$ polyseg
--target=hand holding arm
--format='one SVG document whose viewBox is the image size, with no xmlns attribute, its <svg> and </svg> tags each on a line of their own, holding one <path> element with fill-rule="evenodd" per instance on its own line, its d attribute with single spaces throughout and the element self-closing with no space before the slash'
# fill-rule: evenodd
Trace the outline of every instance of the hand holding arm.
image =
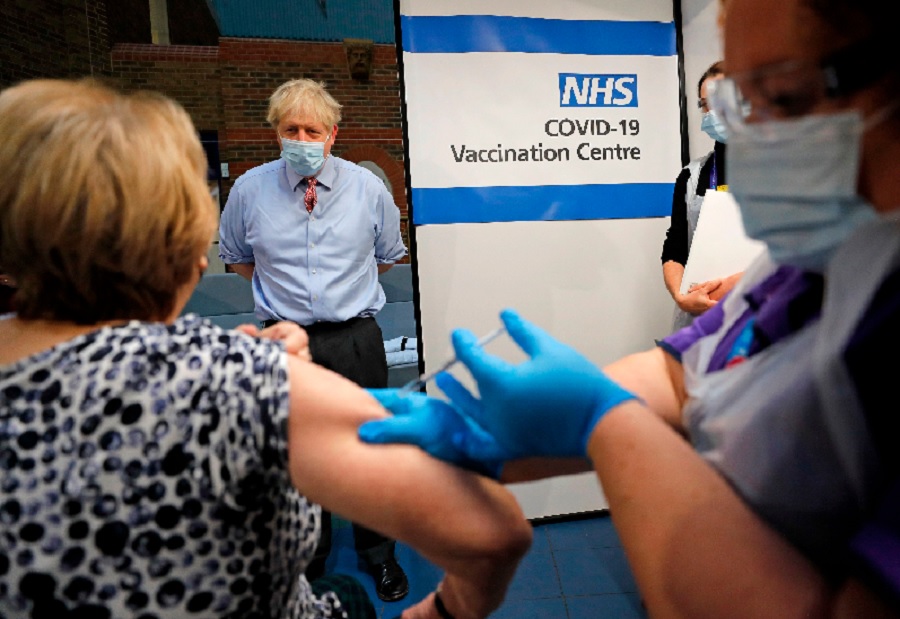
<svg viewBox="0 0 900 619">
<path fill-rule="evenodd" d="M 287 352 L 305 361 L 311 361 L 311 354 L 309 348 L 309 340 L 308 335 L 304 329 L 295 323 L 288 321 L 282 321 L 261 330 L 253 324 L 245 324 L 239 325 L 234 329 L 251 336 L 281 342 Z"/>
<path fill-rule="evenodd" d="M 531 530 L 514 497 L 498 483 L 430 458 L 420 450 L 404 445 L 371 446 L 358 441 L 357 432 L 360 423 L 387 416 L 383 408 L 372 398 L 349 381 L 321 367 L 290 358 L 291 414 L 288 426 L 291 478 L 300 492 L 334 512 L 415 548 L 421 555 L 445 571 L 442 596 L 449 611 L 459 619 L 482 619 L 500 605 L 520 559 L 530 546 Z"/>
<path fill-rule="evenodd" d="M 457 357 L 469 370 L 477 382 L 481 400 L 459 392 L 448 394 L 451 400 L 476 422 L 490 433 L 512 458 L 536 456 L 583 456 L 593 428 L 606 412 L 621 403 L 637 397 L 611 380 L 591 362 L 572 348 L 558 341 L 511 310 L 503 310 L 501 318 L 510 336 L 530 358 L 521 364 L 513 365 L 487 353 L 478 346 L 474 335 L 466 331 L 455 331 L 452 338 Z"/>
<path fill-rule="evenodd" d="M 719 301 L 729 292 L 730 292 L 741 278 L 744 272 L 739 272 L 721 279 L 721 285 L 714 290 L 709 292 L 710 298 L 714 301 Z"/>
<path fill-rule="evenodd" d="M 691 286 L 685 294 L 680 293 L 685 268 L 683 264 L 673 261 L 666 261 L 663 265 L 663 276 L 666 287 L 676 304 L 681 310 L 695 315 L 702 313 L 716 304 L 710 295 L 719 285 L 722 280 L 714 280 Z"/>
<path fill-rule="evenodd" d="M 723 278 L 719 278 L 691 286 L 688 290 L 688 294 L 696 292 L 700 292 L 706 295 L 713 305 L 720 300 L 729 292 L 732 290 L 743 274 L 743 272 L 739 272 Z"/>
<path fill-rule="evenodd" d="M 697 315 L 702 313 L 714 306 L 717 302 L 712 299 L 710 295 L 710 290 L 704 285 L 694 285 L 684 295 L 678 294 L 675 299 L 676 303 L 680 309 L 691 314 Z M 716 284 L 712 289 L 719 288 Z"/>
<path fill-rule="evenodd" d="M 369 422 L 360 427 L 359 434 L 363 441 L 374 444 L 405 443 L 417 445 L 432 456 L 459 466 L 498 479 L 505 454 L 493 438 L 472 420 L 461 413 L 458 408 L 442 400 L 417 393 L 402 396 L 397 389 L 374 389 L 369 391 L 384 407 L 392 412 L 394 417 L 382 420 Z M 446 387 L 453 379 L 447 374 L 440 374 L 437 379 L 439 386 Z"/>
<path fill-rule="evenodd" d="M 724 279 L 718 278 L 704 282 L 695 284 L 694 284 L 688 288 L 687 293 L 698 291 L 702 291 L 708 295 L 711 295 L 721 287 Z"/>
<path fill-rule="evenodd" d="M 452 407 L 433 398 L 418 399 L 415 408 L 422 415 L 413 423 L 401 417 L 364 426 L 360 436 L 365 440 L 375 442 L 405 441 L 419 445 L 440 458 L 451 453 L 450 461 L 460 463 L 466 459 L 479 461 L 489 468 L 497 462 L 533 456 L 562 457 L 584 456 L 587 440 L 593 427 L 606 411 L 635 396 L 611 380 L 593 364 L 573 349 L 559 342 L 512 311 L 507 309 L 500 315 L 510 336 L 531 358 L 516 366 L 484 352 L 473 334 L 467 331 L 455 331 L 452 338 L 457 357 L 469 370 L 477 382 L 481 399 L 476 398 L 448 374 L 439 376 L 439 385 L 449 397 Z M 407 414 L 412 407 L 394 399 L 382 398 L 382 402 L 402 415 Z M 465 419 L 455 420 L 460 413 Z"/>
</svg>

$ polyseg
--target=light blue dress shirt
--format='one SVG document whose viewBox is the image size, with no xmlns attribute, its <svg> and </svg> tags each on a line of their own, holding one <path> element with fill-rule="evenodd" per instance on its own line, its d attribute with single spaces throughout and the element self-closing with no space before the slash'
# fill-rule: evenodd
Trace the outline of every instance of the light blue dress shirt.
<svg viewBox="0 0 900 619">
<path fill-rule="evenodd" d="M 225 264 L 256 263 L 252 280 L 256 317 L 261 320 L 284 319 L 307 325 L 322 321 L 342 322 L 355 317 L 374 316 L 385 304 L 385 296 L 378 280 L 377 265 L 393 263 L 408 253 L 400 235 L 400 213 L 383 182 L 369 170 L 330 155 L 317 176 L 317 204 L 310 214 L 303 203 L 307 182 L 281 159 L 253 168 L 237 179 L 230 193 L 220 221 L 219 255 Z"/>
</svg>

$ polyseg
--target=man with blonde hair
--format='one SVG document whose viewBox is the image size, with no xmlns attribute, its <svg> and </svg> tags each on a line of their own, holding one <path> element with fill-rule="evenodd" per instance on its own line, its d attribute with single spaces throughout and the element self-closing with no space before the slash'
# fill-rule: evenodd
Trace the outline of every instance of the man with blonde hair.
<svg viewBox="0 0 900 619">
<path fill-rule="evenodd" d="M 383 182 L 366 169 L 331 155 L 341 116 L 341 105 L 329 94 L 322 83 L 304 78 L 283 83 L 270 97 L 267 117 L 281 149 L 281 158 L 249 170 L 237 180 L 228 198 L 220 223 L 220 256 L 233 270 L 252 282 L 257 316 L 266 326 L 282 320 L 294 321 L 308 332 L 312 360 L 366 388 L 387 386 L 387 366 L 382 334 L 374 318 L 386 301 L 377 276 L 408 253 L 400 235 L 400 212 Z M 386 601 L 402 599 L 408 592 L 408 580 L 394 557 L 394 541 L 354 523 L 355 549 L 375 580 L 377 596 Z M 314 562 L 306 572 L 312 579 L 322 573 L 331 545 L 331 516 L 323 511 L 322 535 Z"/>
</svg>

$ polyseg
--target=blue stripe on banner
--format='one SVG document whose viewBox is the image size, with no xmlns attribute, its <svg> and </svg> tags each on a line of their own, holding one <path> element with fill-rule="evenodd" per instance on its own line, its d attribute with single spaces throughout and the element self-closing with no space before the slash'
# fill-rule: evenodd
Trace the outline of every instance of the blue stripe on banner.
<svg viewBox="0 0 900 619">
<path fill-rule="evenodd" d="M 401 16 L 402 45 L 405 52 L 420 53 L 513 52 L 600 55 L 676 56 L 676 35 L 674 22 L 656 22 L 572 20 L 476 15 L 472 16 Z"/>
<path fill-rule="evenodd" d="M 487 187 L 426 188 L 412 189 L 413 221 L 414 225 L 526 221 L 554 221 L 661 217 L 671 215 L 673 183 L 636 183 L 615 185 L 605 184 L 599 185 Z"/>
</svg>

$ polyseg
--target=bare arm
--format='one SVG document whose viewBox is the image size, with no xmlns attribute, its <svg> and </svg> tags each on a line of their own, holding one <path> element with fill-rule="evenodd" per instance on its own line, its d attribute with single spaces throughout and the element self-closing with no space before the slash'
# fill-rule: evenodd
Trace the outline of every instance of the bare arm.
<svg viewBox="0 0 900 619">
<path fill-rule="evenodd" d="M 613 380 L 642 399 L 649 409 L 659 416 L 678 432 L 683 433 L 682 410 L 687 399 L 684 384 L 684 367 L 670 355 L 657 346 L 646 351 L 630 355 L 618 360 L 603 368 L 604 372 Z"/>
<path fill-rule="evenodd" d="M 356 429 L 363 421 L 388 416 L 382 407 L 363 390 L 336 374 L 315 365 L 290 358 L 291 412 L 289 427 L 290 470 L 294 484 L 304 495 L 346 518 L 409 544 L 446 572 L 441 594 L 449 611 L 459 619 L 484 617 L 501 603 L 518 562 L 530 546 L 531 530 L 513 496 L 497 483 L 430 458 L 418 448 L 404 445 L 374 446 L 359 442 Z"/>
<path fill-rule="evenodd" d="M 383 264 L 378 264 L 377 266 L 379 275 L 380 274 L 384 273 L 391 269 L 394 265 L 393 263 L 387 263 Z"/>
<path fill-rule="evenodd" d="M 254 271 L 255 263 L 239 263 L 235 264 L 231 264 L 229 265 L 233 271 L 242 277 L 248 280 L 252 280 L 253 273 Z"/>
<path fill-rule="evenodd" d="M 812 564 L 757 517 L 732 490 L 722 477 L 693 451 L 690 445 L 641 405 L 632 401 L 613 409 L 597 425 L 587 446 L 610 506 L 610 511 L 651 616 L 665 618 L 743 618 L 892 617 L 878 599 L 858 582 L 845 583 L 837 592 L 830 588 Z"/>
<path fill-rule="evenodd" d="M 675 261 L 670 260 L 663 263 L 662 267 L 664 283 L 668 292 L 672 297 L 674 301 L 680 296 L 680 288 L 682 283 L 685 266 Z"/>
</svg>

